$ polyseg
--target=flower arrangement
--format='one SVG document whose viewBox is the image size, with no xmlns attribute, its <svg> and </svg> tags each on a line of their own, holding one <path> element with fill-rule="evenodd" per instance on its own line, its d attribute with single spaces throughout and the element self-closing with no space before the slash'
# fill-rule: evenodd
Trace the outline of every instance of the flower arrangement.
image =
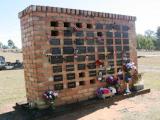
<svg viewBox="0 0 160 120">
<path fill-rule="evenodd" d="M 111 91 L 109 90 L 111 89 L 100 87 L 102 88 L 98 88 L 96 92 L 97 97 L 105 99 L 105 98 L 113 95 Z"/>
<path fill-rule="evenodd" d="M 123 65 L 123 69 L 126 73 L 127 72 L 133 69 L 136 69 L 136 67 L 133 62 L 129 62 Z"/>
<path fill-rule="evenodd" d="M 106 79 L 106 81 L 109 85 L 110 86 L 116 85 L 118 81 L 114 76 L 108 76 Z"/>
<path fill-rule="evenodd" d="M 107 85 L 109 87 L 114 87 L 115 88 L 117 92 L 116 93 L 120 94 L 124 91 L 121 89 L 120 80 L 116 77 L 112 76 L 108 76 L 106 79 Z"/>
<path fill-rule="evenodd" d="M 55 108 L 55 100 L 58 96 L 58 93 L 55 91 L 50 90 L 46 91 L 43 95 L 44 100 L 48 103 L 46 104 L 49 104 L 54 110 Z"/>
</svg>

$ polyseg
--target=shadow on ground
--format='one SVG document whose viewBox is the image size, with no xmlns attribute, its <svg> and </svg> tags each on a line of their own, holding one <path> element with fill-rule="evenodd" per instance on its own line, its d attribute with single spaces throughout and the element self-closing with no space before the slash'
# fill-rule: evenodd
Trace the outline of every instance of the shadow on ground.
<svg viewBox="0 0 160 120">
<path fill-rule="evenodd" d="M 115 104 L 117 101 L 124 100 L 122 99 L 133 97 L 137 95 L 144 94 L 150 92 L 150 89 L 146 89 L 139 92 L 133 92 L 132 94 L 126 95 L 118 95 L 104 100 L 98 99 L 96 98 L 85 101 L 80 102 L 71 104 L 65 105 L 58 107 L 54 110 L 53 110 L 50 108 L 45 110 L 29 109 L 26 107 L 22 105 L 20 106 L 15 106 L 15 111 L 9 112 L 10 113 L 5 113 L 0 115 L 0 120 L 64 120 L 64 118 L 57 118 L 57 117 L 65 115 L 71 113 L 69 114 L 74 113 L 76 112 L 77 114 L 72 115 L 66 120 L 76 120 L 83 117 L 96 111 L 108 107 L 106 108 L 110 108 L 111 105 L 117 105 Z"/>
<path fill-rule="evenodd" d="M 68 120 L 77 120 L 77 119 L 92 113 L 100 109 L 102 109 L 106 107 L 108 107 L 108 108 L 112 105 L 117 105 L 113 102 L 108 102 L 104 100 L 103 99 L 103 103 L 101 100 L 90 100 L 88 101 L 67 105 L 56 108 L 56 110 L 52 110 L 51 108 L 44 110 L 39 110 L 35 109 L 29 110 L 22 108 L 15 109 L 15 111 L 10 112 L 2 114 L 0 114 L 0 120 L 47 120 L 51 119 L 52 120 L 56 119 L 57 120 L 57 117 L 71 113 L 78 112 L 80 112 L 80 114 L 75 115 L 77 116 L 72 116 L 72 118 Z"/>
</svg>

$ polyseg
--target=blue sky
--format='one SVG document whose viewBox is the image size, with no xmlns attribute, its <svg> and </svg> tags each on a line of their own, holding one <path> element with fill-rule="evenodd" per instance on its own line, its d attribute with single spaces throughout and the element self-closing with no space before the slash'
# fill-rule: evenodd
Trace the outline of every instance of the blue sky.
<svg viewBox="0 0 160 120">
<path fill-rule="evenodd" d="M 97 11 L 101 12 L 105 12 L 121 14 L 136 16 L 137 17 L 136 26 L 136 32 L 139 33 L 143 34 L 145 30 L 150 29 L 156 31 L 157 27 L 160 26 L 160 0 L 13 0 L 15 1 L 9 0 L 3 0 L 1 1 L 0 14 L 0 41 L 6 44 L 8 39 L 12 39 L 16 44 L 19 47 L 21 47 L 21 38 L 20 25 L 18 17 L 18 12 L 22 11 L 24 9 L 28 6 L 32 4 L 35 5 L 46 5 L 60 7 L 80 9 Z"/>
</svg>

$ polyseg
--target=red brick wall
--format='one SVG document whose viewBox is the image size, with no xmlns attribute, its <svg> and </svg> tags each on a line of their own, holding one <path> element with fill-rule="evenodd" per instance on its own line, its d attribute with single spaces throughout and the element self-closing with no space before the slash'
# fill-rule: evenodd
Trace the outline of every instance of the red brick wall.
<svg viewBox="0 0 160 120">
<path fill-rule="evenodd" d="M 68 63 L 64 62 L 61 64 L 62 68 L 62 73 L 53 73 L 52 67 L 57 65 L 49 63 L 49 57 L 46 56 L 46 50 L 49 50 L 55 46 L 49 44 L 50 39 L 56 38 L 60 39 L 61 44 L 57 47 L 60 47 L 62 52 L 64 38 L 68 38 L 63 35 L 63 30 L 65 30 L 63 23 L 67 21 L 71 23 L 71 26 L 78 22 L 82 23 L 83 27 L 79 29 L 85 32 L 89 31 L 93 31 L 96 37 L 97 32 L 103 32 L 103 34 L 110 31 L 105 29 L 105 24 L 114 24 L 122 26 L 128 26 L 129 28 L 128 32 L 129 38 L 129 45 L 130 51 L 129 49 L 130 59 L 132 60 L 137 64 L 136 42 L 135 27 L 135 23 L 136 17 L 113 14 L 104 13 L 88 11 L 63 8 L 48 7 L 42 6 L 30 6 L 18 14 L 21 21 L 22 40 L 23 50 L 24 68 L 26 85 L 27 97 L 28 101 L 36 102 L 38 100 L 42 100 L 42 95 L 45 90 L 51 89 L 55 89 L 54 86 L 55 84 L 62 83 L 63 85 L 63 89 L 59 91 L 59 96 L 57 100 L 57 105 L 66 104 L 83 100 L 94 97 L 96 89 L 101 86 L 105 86 L 105 83 L 97 81 L 97 76 L 89 77 L 89 69 L 87 68 L 81 71 L 77 70 L 77 66 L 80 62 L 76 61 L 72 63 Z M 75 79 L 73 80 L 76 84 L 76 88 L 68 88 L 67 86 L 68 82 L 73 82 L 66 79 L 66 73 L 75 73 Z M 53 75 L 63 74 L 63 81 L 57 82 L 53 81 Z M 71 72 L 66 72 L 66 65 L 71 65 L 69 64 L 73 64 L 75 70 Z M 106 56 L 108 55 L 107 50 L 106 36 L 104 36 L 104 44 L 100 46 L 105 47 L 105 52 L 102 53 Z M 55 37 L 51 36 L 51 30 L 59 30 L 59 35 Z M 50 24 L 51 21 L 58 21 L 59 27 L 52 27 Z M 91 54 L 95 56 L 98 60 L 98 54 L 100 54 L 97 50 L 98 45 L 94 45 L 96 52 Z M 100 23 L 103 24 L 103 29 L 95 29 L 96 23 Z M 83 71 L 85 73 L 85 77 L 83 79 L 79 78 L 78 73 Z M 87 23 L 93 24 L 93 28 L 89 30 L 86 27 Z M 109 64 L 107 59 L 105 56 L 105 60 L 102 60 L 107 68 Z M 72 37 L 68 37 L 74 42 L 76 38 L 75 33 L 73 33 Z M 95 83 L 91 85 L 90 80 L 95 78 Z M 87 64 L 92 62 L 86 60 L 81 63 Z M 85 85 L 80 86 L 80 80 L 84 81 Z M 99 72 L 99 67 L 96 67 L 96 72 Z M 84 46 L 89 47 L 91 45 L 86 45 L 86 40 Z M 77 47 L 75 44 L 71 45 L 75 48 Z M 113 41 L 116 41 L 115 37 L 113 37 Z M 83 39 L 87 39 L 84 36 Z M 123 39 L 121 36 L 121 42 Z M 122 50 L 124 45 L 122 44 Z"/>
</svg>

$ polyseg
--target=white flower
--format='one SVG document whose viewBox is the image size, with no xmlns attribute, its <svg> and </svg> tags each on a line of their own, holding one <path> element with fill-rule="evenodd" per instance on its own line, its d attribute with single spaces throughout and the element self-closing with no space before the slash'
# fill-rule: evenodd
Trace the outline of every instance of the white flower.
<svg viewBox="0 0 160 120">
<path fill-rule="evenodd" d="M 53 92 L 54 91 L 49 91 L 49 94 L 52 94 Z"/>
<path fill-rule="evenodd" d="M 53 96 L 49 95 L 49 98 L 52 99 L 52 97 Z"/>
<path fill-rule="evenodd" d="M 114 94 L 116 93 L 116 89 L 113 87 L 112 87 L 107 88 L 111 90 L 110 91 Z"/>
</svg>

